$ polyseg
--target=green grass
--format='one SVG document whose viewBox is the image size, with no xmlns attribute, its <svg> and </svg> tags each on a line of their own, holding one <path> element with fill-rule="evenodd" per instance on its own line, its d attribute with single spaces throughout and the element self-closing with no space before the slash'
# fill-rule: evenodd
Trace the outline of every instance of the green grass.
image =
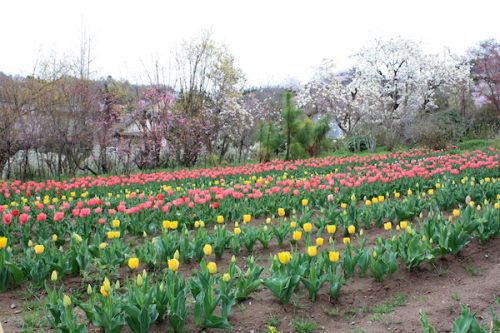
<svg viewBox="0 0 500 333">
<path fill-rule="evenodd" d="M 496 139 L 485 140 L 478 139 L 468 140 L 458 143 L 457 145 L 460 150 L 467 150 L 484 149 L 489 147 L 493 147 L 497 149 L 500 149 L 500 138 L 496 138 Z"/>
<path fill-rule="evenodd" d="M 395 308 L 405 305 L 407 301 L 407 295 L 404 293 L 398 293 L 386 301 L 371 308 L 371 312 L 373 313 L 380 314 L 384 314 L 393 312 Z"/>
<path fill-rule="evenodd" d="M 398 307 L 404 306 L 407 302 L 408 296 L 404 293 L 397 293 L 385 301 L 379 304 L 373 306 L 369 306 L 365 304 L 359 307 L 350 309 L 343 313 L 347 322 L 351 321 L 357 316 L 363 314 L 373 314 L 370 318 L 371 320 L 376 321 L 385 322 L 384 315 L 392 312 Z M 325 314 L 331 315 L 326 311 L 330 311 L 326 309 Z"/>
<path fill-rule="evenodd" d="M 339 316 L 340 312 L 339 308 L 335 307 L 336 308 L 332 308 L 324 310 L 324 313 L 330 317 L 332 317 L 334 318 Z"/>
<path fill-rule="evenodd" d="M 26 333 L 47 331 L 46 330 L 49 326 L 46 319 L 48 314 L 46 307 L 45 300 L 35 295 L 30 301 L 25 302 L 22 306 L 22 325 L 21 332 Z"/>
<path fill-rule="evenodd" d="M 466 271 L 470 276 L 475 277 L 481 275 L 481 273 L 479 269 L 471 265 L 466 267 L 465 268 Z"/>
<path fill-rule="evenodd" d="M 461 298 L 459 294 L 455 292 L 451 295 L 451 298 L 456 301 L 460 301 Z"/>
<path fill-rule="evenodd" d="M 280 325 L 281 319 L 276 315 L 271 315 L 268 317 L 267 324 L 270 326 L 278 327 Z"/>
<path fill-rule="evenodd" d="M 302 320 L 304 319 L 300 320 L 297 320 L 292 323 L 292 325 L 296 333 L 311 333 L 315 331 L 317 327 L 317 323 L 307 320 Z"/>
</svg>

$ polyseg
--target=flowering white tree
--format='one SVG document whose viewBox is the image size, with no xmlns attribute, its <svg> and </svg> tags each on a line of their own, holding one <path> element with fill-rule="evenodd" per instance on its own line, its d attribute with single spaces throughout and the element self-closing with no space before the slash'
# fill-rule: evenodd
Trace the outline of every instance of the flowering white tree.
<svg viewBox="0 0 500 333">
<path fill-rule="evenodd" d="M 431 111 L 436 108 L 436 92 L 448 93 L 454 87 L 468 80 L 470 76 L 470 67 L 451 55 L 442 58 L 435 55 L 424 54 L 418 44 L 398 37 L 383 41 L 376 41 L 371 45 L 362 49 L 355 55 L 356 63 L 352 77 L 347 79 L 336 72 L 332 60 L 325 60 L 318 70 L 313 80 L 305 85 L 301 90 L 298 97 L 298 101 L 301 106 L 309 106 L 319 113 L 330 114 L 343 132 L 349 134 L 356 130 L 361 124 L 378 124 L 383 125 L 386 131 L 394 131 L 393 124 L 403 119 L 411 119 L 417 115 Z"/>
<path fill-rule="evenodd" d="M 470 77 L 470 66 L 462 63 L 452 56 L 441 57 L 424 54 L 419 45 L 411 41 L 398 37 L 383 41 L 377 41 L 372 45 L 361 50 L 356 56 L 356 72 L 353 84 L 370 96 L 369 102 L 373 104 L 365 120 L 375 123 L 383 124 L 387 130 L 392 130 L 394 122 L 405 118 L 410 119 L 421 113 L 429 112 L 436 108 L 436 95 L 437 91 L 449 92 L 451 88 Z"/>
<path fill-rule="evenodd" d="M 366 107 L 370 104 L 366 102 L 364 92 L 360 90 L 350 78 L 344 78 L 335 71 L 335 67 L 332 60 L 325 59 L 321 65 L 317 70 L 313 80 L 305 85 L 299 92 L 297 98 L 299 106 L 311 109 L 313 114 L 328 115 L 333 116 L 333 120 L 340 129 L 346 134 L 353 132 L 361 120 Z"/>
</svg>

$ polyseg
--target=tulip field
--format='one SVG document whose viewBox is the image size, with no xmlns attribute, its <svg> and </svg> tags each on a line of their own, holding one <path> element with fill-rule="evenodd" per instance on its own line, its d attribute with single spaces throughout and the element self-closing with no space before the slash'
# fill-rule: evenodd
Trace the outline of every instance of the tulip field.
<svg viewBox="0 0 500 333">
<path fill-rule="evenodd" d="M 472 151 L 447 150 L 443 151 L 419 150 L 346 157 L 331 157 L 220 168 L 186 170 L 116 176 L 75 178 L 66 180 L 0 182 L 0 321 L 5 332 L 322 332 L 432 332 L 433 326 L 444 332 L 494 332 L 500 305 L 500 152 L 491 148 Z"/>
</svg>

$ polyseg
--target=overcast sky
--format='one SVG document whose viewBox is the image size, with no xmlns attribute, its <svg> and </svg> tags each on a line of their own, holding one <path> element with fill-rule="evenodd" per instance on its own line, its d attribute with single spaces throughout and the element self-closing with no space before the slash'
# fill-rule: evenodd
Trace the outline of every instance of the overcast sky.
<svg viewBox="0 0 500 333">
<path fill-rule="evenodd" d="M 202 31 L 209 30 L 217 42 L 226 44 L 246 76 L 248 85 L 262 85 L 278 83 L 293 79 L 306 81 L 323 58 L 333 58 L 339 69 L 347 69 L 352 63 L 351 55 L 362 46 L 374 39 L 399 35 L 420 42 L 425 51 L 439 54 L 446 47 L 457 53 L 462 53 L 469 47 L 486 38 L 500 39 L 500 1 L 388 0 L 379 1 L 289 0 L 179 0 L 175 1 L 81 0 L 0 0 L 0 71 L 10 74 L 30 74 L 37 61 L 54 54 L 60 57 L 78 52 L 83 30 L 92 38 L 94 65 L 98 77 L 110 75 L 136 82 L 145 80 L 145 67 L 150 67 L 154 59 L 159 59 L 167 66 L 173 50 L 184 40 L 199 36 Z"/>
</svg>

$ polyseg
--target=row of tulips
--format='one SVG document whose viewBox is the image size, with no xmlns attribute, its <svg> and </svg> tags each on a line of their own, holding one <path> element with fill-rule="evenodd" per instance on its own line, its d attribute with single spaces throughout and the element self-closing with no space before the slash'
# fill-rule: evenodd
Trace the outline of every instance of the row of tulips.
<svg viewBox="0 0 500 333">
<path fill-rule="evenodd" d="M 155 281 L 144 271 L 122 288 L 119 281 L 112 283 L 106 277 L 99 287 L 88 285 L 86 296 L 81 299 L 65 295 L 63 289 L 56 290 L 52 285 L 48 285 L 52 327 L 73 332 L 86 332 L 86 326 L 77 322 L 72 314 L 74 303 L 83 310 L 92 325 L 103 328 L 107 332 L 120 332 L 126 323 L 133 332 L 149 332 L 154 323 L 166 320 L 174 332 L 183 332 L 191 309 L 194 323 L 200 328 L 230 328 L 229 318 L 234 305 L 246 299 L 261 286 L 266 288 L 284 304 L 289 303 L 295 292 L 303 287 L 313 302 L 327 283 L 327 293 L 332 303 L 339 297 L 342 286 L 356 274 L 364 276 L 369 272 L 377 282 L 397 272 L 400 260 L 411 271 L 423 263 L 450 253 L 456 255 L 466 246 L 475 231 L 482 225 L 494 232 L 488 234 L 488 238 L 500 235 L 500 214 L 498 209 L 486 207 L 482 213 L 470 205 L 450 220 L 445 219 L 440 212 L 434 212 L 417 227 L 402 221 L 399 226 L 401 230 L 397 232 L 386 223 L 385 228 L 390 234 L 387 240 L 379 237 L 372 248 L 366 247 L 366 238 L 361 235 L 358 246 L 348 241 L 342 250 L 336 249 L 335 243 L 325 246 L 308 243 L 303 251 L 293 246 L 290 251 L 281 251 L 274 256 L 266 277 L 260 277 L 265 268 L 257 265 L 252 256 L 247 259 L 245 271 L 236 264 L 237 259 L 233 256 L 226 272 L 219 272 L 216 261 L 200 261 L 200 268 L 194 276 L 185 279 L 179 272 L 181 254 L 178 250 L 167 262 L 168 269 L 161 279 Z M 139 268 L 139 259 L 134 258 L 128 261 L 130 269 Z M 211 248 L 204 246 L 203 250 L 207 256 L 211 255 Z M 57 275 L 51 279 L 57 281 Z"/>
<path fill-rule="evenodd" d="M 310 197 L 310 193 L 319 192 L 337 193 L 336 200 L 346 200 L 352 193 L 358 197 L 371 196 L 375 193 L 385 193 L 404 184 L 407 189 L 419 185 L 426 186 L 424 179 L 446 173 L 453 174 L 477 169 L 482 168 L 495 176 L 495 169 L 500 165 L 496 154 L 490 155 L 478 152 L 477 163 L 465 163 L 469 155 L 462 155 L 453 160 L 431 156 L 420 160 L 418 165 L 414 165 L 404 160 L 395 160 L 389 163 L 374 166 L 369 164 L 361 166 L 345 166 L 341 169 L 323 168 L 312 174 L 307 169 L 297 170 L 293 176 L 285 172 L 257 177 L 253 176 L 241 182 L 241 178 L 213 180 L 203 178 L 198 178 L 189 183 L 178 181 L 167 185 L 159 183 L 145 183 L 135 190 L 130 190 L 127 182 L 117 185 L 112 190 L 98 186 L 83 189 L 79 192 L 42 191 L 34 197 L 25 186 L 23 191 L 16 189 L 16 195 L 0 200 L 8 206 L 0 210 L 13 206 L 12 210 L 24 215 L 19 223 L 26 222 L 26 218 L 36 213 L 37 220 L 42 221 L 50 217 L 56 222 L 64 218 L 60 211 L 71 211 L 72 217 L 86 218 L 91 214 L 104 215 L 118 213 L 139 214 L 143 212 L 150 214 L 152 210 L 160 210 L 160 213 L 173 215 L 186 212 L 207 219 L 217 214 L 219 208 L 224 209 L 234 205 L 247 204 L 256 201 L 259 207 L 262 203 L 261 198 L 269 196 L 279 200 L 279 207 L 290 208 L 285 199 L 303 196 Z M 227 218 L 233 218 L 234 209 L 224 214 Z M 349 192 L 339 193 L 341 188 L 349 188 Z M 23 209 L 19 212 L 18 205 L 24 205 Z M 7 216 L 3 223 L 10 223 Z M 12 186 L 16 183 L 4 183 Z M 255 215 L 260 215 L 261 208 Z M 459 169 L 456 163 L 461 163 Z M 273 202 L 278 200 L 267 200 Z"/>
<path fill-rule="evenodd" d="M 434 196 L 438 205 L 446 209 L 463 203 L 467 198 L 480 204 L 485 199 L 489 202 L 495 201 L 498 193 L 498 185 L 494 176 L 477 179 L 466 176 L 460 179 L 456 177 L 443 177 L 423 186 L 418 183 L 411 184 L 389 191 L 388 185 L 372 184 L 370 189 L 364 192 L 352 193 L 348 196 L 334 196 L 325 192 L 310 192 L 308 199 L 300 199 L 278 195 L 274 200 L 247 200 L 239 202 L 230 202 L 216 210 L 209 209 L 205 212 L 196 212 L 186 206 L 166 213 L 154 207 L 149 200 L 150 207 L 134 213 L 126 211 L 125 204 L 120 203 L 116 209 L 108 208 L 106 212 L 102 207 L 83 207 L 83 202 L 79 202 L 76 208 L 70 210 L 70 203 L 63 203 L 61 210 L 55 210 L 55 207 L 43 209 L 33 209 L 29 206 L 24 206 L 25 213 L 21 213 L 15 206 L 11 208 L 3 206 L 3 222 L 0 226 L 0 235 L 20 234 L 19 240 L 24 247 L 33 234 L 47 236 L 45 234 L 62 236 L 66 233 L 88 234 L 95 231 L 101 232 L 117 221 L 121 221 L 124 227 L 120 230 L 139 235 L 143 233 L 153 234 L 159 231 L 158 221 L 181 219 L 180 223 L 191 228 L 196 227 L 198 221 L 206 221 L 206 223 L 214 223 L 222 217 L 226 220 L 242 220 L 242 211 L 252 212 L 254 216 L 260 216 L 275 212 L 281 207 L 289 214 L 294 211 L 304 215 L 305 210 L 322 209 L 329 220 L 337 220 L 339 215 L 347 210 L 350 223 L 357 225 L 362 222 L 368 227 L 374 218 L 378 226 L 385 219 L 407 219 L 424 208 L 419 199 L 423 196 Z M 386 207 L 384 200 L 390 197 L 400 199 L 403 193 L 408 199 L 403 206 Z M 90 206 L 97 206 L 104 203 L 100 199 L 94 200 L 90 199 L 85 203 Z M 107 201 L 105 206 L 112 205 Z M 30 214 L 36 214 L 34 219 Z M 380 191 L 376 194 L 373 189 Z"/>
<path fill-rule="evenodd" d="M 416 195 L 408 193 L 406 197 L 399 195 L 388 201 L 383 195 L 367 199 L 360 207 L 354 204 L 354 197 L 349 205 L 344 203 L 339 206 L 332 206 L 321 211 L 309 210 L 307 199 L 301 200 L 303 210 L 299 218 L 293 217 L 290 222 L 285 217 L 285 209 L 279 208 L 276 215 L 283 217 L 277 221 L 269 218 L 261 224 L 253 225 L 251 214 L 244 214 L 241 223 L 234 223 L 232 230 L 226 225 L 223 215 L 218 217 L 213 231 L 204 228 L 204 222 L 198 221 L 194 223 L 195 230 L 190 230 L 186 224 L 179 227 L 179 222 L 166 220 L 161 223 L 162 231 L 160 235 L 142 243 L 133 250 L 121 240 L 135 226 L 141 235 L 145 233 L 146 224 L 123 223 L 118 219 L 113 220 L 108 228 L 103 227 L 95 229 L 84 238 L 78 233 L 73 232 L 68 240 L 64 237 L 73 226 L 63 224 L 38 224 L 36 231 L 41 241 L 36 245 L 32 242 L 30 233 L 22 232 L 20 238 L 21 246 L 15 251 L 10 247 L 2 252 L 0 270 L 0 290 L 19 283 L 26 277 L 40 285 L 54 269 L 61 275 L 85 272 L 92 265 L 99 267 L 124 265 L 128 257 L 134 257 L 133 251 L 146 265 L 154 268 L 160 266 L 177 251 L 181 252 L 181 261 L 186 263 L 193 260 L 200 261 L 204 256 L 211 255 L 213 249 L 216 259 L 220 259 L 228 247 L 237 256 L 243 246 L 250 254 L 258 242 L 266 249 L 274 239 L 282 247 L 287 240 L 293 245 L 298 245 L 304 237 L 306 246 L 310 245 L 313 238 L 318 246 L 323 244 L 325 236 L 332 241 L 336 238 L 348 243 L 351 236 L 362 227 L 369 228 L 374 224 L 387 229 L 392 226 L 391 221 L 404 225 L 421 214 L 423 210 L 438 211 L 449 207 L 447 202 L 440 199 L 445 196 L 463 192 L 463 187 L 471 186 L 470 192 L 488 196 L 494 193 L 497 182 L 494 180 L 473 186 L 467 183 L 449 181 L 436 184 L 435 188 Z M 462 203 L 467 206 L 468 215 L 460 217 L 470 219 L 470 207 L 482 211 L 482 219 L 489 223 L 480 223 L 477 229 L 466 230 L 467 235 L 473 233 L 482 241 L 496 234 L 495 224 L 490 225 L 489 221 L 498 220 L 494 212 L 500 208 L 500 202 L 490 206 L 488 199 L 482 200 L 484 209 L 469 196 Z M 0 249 L 7 247 L 8 237 L 0 237 Z M 454 215 L 460 216 L 460 210 L 453 210 Z M 79 231 L 85 234 L 85 223 Z M 13 253 L 17 253 L 18 260 L 13 260 Z M 50 225 L 59 228 L 49 230 Z M 313 214 L 321 215 L 313 218 Z"/>
<path fill-rule="evenodd" d="M 118 186 L 143 186 L 152 183 L 170 183 L 179 182 L 185 185 L 188 180 L 206 179 L 224 183 L 224 178 L 236 178 L 247 175 L 250 179 L 255 179 L 256 175 L 264 175 L 272 173 L 302 173 L 304 169 L 311 170 L 342 167 L 344 165 L 360 165 L 395 160 L 410 160 L 414 161 L 427 156 L 436 154 L 427 150 L 414 150 L 410 151 L 381 155 L 355 156 L 339 158 L 331 157 L 291 161 L 275 161 L 259 164 L 250 164 L 242 166 L 221 168 L 182 170 L 171 172 L 162 172 L 143 174 L 136 174 L 128 176 L 107 176 L 74 178 L 62 181 L 50 180 L 43 182 L 30 181 L 26 182 L 18 181 L 0 183 L 0 194 L 7 198 L 24 193 L 29 196 L 42 193 L 59 192 L 66 192 L 78 190 L 84 192 L 90 188 L 97 187 L 112 188 Z"/>
</svg>

